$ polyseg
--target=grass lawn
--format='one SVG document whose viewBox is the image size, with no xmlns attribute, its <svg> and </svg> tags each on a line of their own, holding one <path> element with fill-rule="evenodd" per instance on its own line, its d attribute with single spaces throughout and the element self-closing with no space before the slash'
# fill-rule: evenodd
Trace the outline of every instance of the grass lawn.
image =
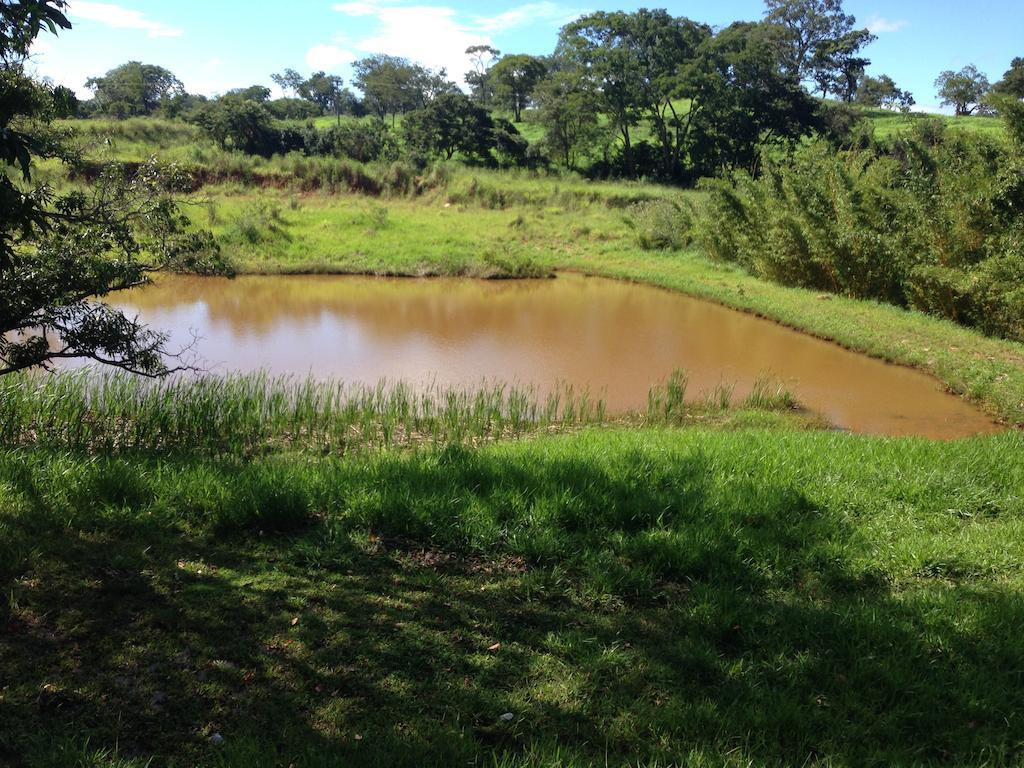
<svg viewBox="0 0 1024 768">
<path fill-rule="evenodd" d="M 0 759 L 13 766 L 640 765 L 828 765 L 1015 764 L 1024 743 L 1021 623 L 1024 619 L 1024 447 L 1018 434 L 946 444 L 807 433 L 605 429 L 481 448 L 385 453 L 346 461 L 285 454 L 252 460 L 82 456 L 33 450 L 0 452 L 0 516 L 5 630 L 0 636 Z"/>
</svg>

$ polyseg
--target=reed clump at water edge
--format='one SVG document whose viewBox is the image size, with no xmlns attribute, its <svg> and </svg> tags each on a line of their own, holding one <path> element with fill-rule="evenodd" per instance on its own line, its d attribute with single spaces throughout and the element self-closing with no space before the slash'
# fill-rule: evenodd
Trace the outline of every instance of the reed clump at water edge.
<svg viewBox="0 0 1024 768">
<path fill-rule="evenodd" d="M 485 382 L 473 389 L 449 389 L 436 384 L 419 387 L 400 381 L 365 386 L 336 380 L 270 375 L 266 373 L 186 376 L 149 380 L 122 373 L 106 373 L 84 370 L 44 375 L 16 375 L 0 378 L 0 444 L 38 446 L 99 453 L 175 451 L 211 455 L 243 455 L 283 449 L 300 449 L 334 453 L 419 446 L 465 445 L 607 423 L 611 420 L 602 399 L 568 385 L 560 385 L 543 397 L 536 388 Z M 732 406 L 732 391 L 727 386 L 697 402 L 685 403 L 687 376 L 678 371 L 650 391 L 646 411 L 614 418 L 615 423 L 676 424 L 711 411 L 725 411 Z M 793 410 L 796 402 L 789 393 L 763 379 L 741 406 L 761 410 Z"/>
</svg>

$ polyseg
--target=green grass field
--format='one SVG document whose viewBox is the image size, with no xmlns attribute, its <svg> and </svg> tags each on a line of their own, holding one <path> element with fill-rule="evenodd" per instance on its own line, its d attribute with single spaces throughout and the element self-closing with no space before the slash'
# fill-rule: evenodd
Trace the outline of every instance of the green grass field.
<svg viewBox="0 0 1024 768">
<path fill-rule="evenodd" d="M 953 443 L 759 431 L 598 430 L 481 448 L 387 453 L 343 460 L 284 454 L 250 460 L 131 456 L 108 458 L 25 449 L 0 453 L 0 523 L 7 580 L 0 664 L 4 670 L 0 754 L 8 764 L 40 766 L 614 765 L 657 766 L 1015 764 L 1023 741 L 1021 658 L 1024 450 L 1019 434 Z"/>
<path fill-rule="evenodd" d="M 964 116 L 936 115 L 914 112 L 905 115 L 884 110 L 866 110 L 865 115 L 874 128 L 875 136 L 880 139 L 889 138 L 899 133 L 912 129 L 915 124 L 927 119 L 939 119 L 948 129 L 968 131 L 997 138 L 1005 138 L 1006 134 L 1004 124 L 998 117 L 988 116 Z"/>
</svg>

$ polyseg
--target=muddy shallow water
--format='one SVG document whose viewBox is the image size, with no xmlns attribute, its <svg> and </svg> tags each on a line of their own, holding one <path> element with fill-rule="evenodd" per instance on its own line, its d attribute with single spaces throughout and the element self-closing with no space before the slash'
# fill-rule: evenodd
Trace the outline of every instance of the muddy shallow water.
<svg viewBox="0 0 1024 768">
<path fill-rule="evenodd" d="M 939 382 L 917 371 L 881 362 L 752 316 L 660 289 L 566 273 L 551 281 L 480 281 L 457 279 L 395 279 L 313 276 L 217 278 L 169 277 L 152 286 L 117 295 L 111 303 L 136 313 L 151 326 L 171 332 L 172 343 L 187 343 L 193 330 L 200 338 L 195 349 L 212 371 L 257 370 L 341 378 L 373 385 L 383 378 L 471 388 L 485 379 L 536 385 L 542 393 L 559 381 L 602 395 L 611 413 L 644 407 L 649 388 L 680 367 L 689 374 L 689 397 L 713 390 L 719 383 L 734 384 L 737 398 L 746 394 L 759 376 L 769 374 L 784 382 L 808 408 L 821 412 L 840 427 L 866 433 L 948 438 L 996 431 L 996 427 L 980 411 L 944 392 Z"/>
</svg>

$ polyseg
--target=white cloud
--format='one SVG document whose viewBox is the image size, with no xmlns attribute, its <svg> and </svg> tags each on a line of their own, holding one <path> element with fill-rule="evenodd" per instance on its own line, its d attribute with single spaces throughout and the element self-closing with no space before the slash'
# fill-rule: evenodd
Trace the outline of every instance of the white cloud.
<svg viewBox="0 0 1024 768">
<path fill-rule="evenodd" d="M 308 67 L 313 70 L 322 70 L 327 71 L 336 70 L 340 67 L 348 65 L 358 57 L 350 51 L 334 45 L 316 45 L 306 53 L 305 61 Z"/>
<path fill-rule="evenodd" d="M 347 43 L 361 55 L 379 53 L 401 56 L 436 70 L 444 68 L 451 79 L 461 82 L 464 74 L 471 69 L 472 63 L 464 50 L 473 45 L 493 45 L 492 34 L 536 22 L 559 26 L 582 14 L 548 0 L 524 4 L 492 16 L 474 16 L 462 21 L 454 8 L 442 5 L 408 5 L 399 0 L 367 0 L 334 4 L 334 10 L 350 17 L 372 17 L 378 26 L 368 37 Z M 341 51 L 335 46 L 321 45 L 309 50 L 306 62 L 312 66 L 310 58 L 329 60 L 337 50 L 339 59 Z M 331 68 L 316 64 L 316 68 Z M 349 61 L 359 56 L 350 56 Z"/>
<path fill-rule="evenodd" d="M 488 17 L 475 16 L 473 26 L 478 30 L 490 32 L 497 32 L 533 23 L 540 23 L 560 27 L 579 17 L 584 11 L 568 9 L 553 2 L 537 2 L 522 5 L 496 15 Z"/>
<path fill-rule="evenodd" d="M 171 37 L 178 37 L 183 34 L 183 30 L 165 25 L 165 24 L 147 19 L 144 13 L 112 4 L 73 0 L 69 10 L 72 18 L 88 19 L 113 28 L 141 30 L 146 32 L 150 38 Z"/>
<path fill-rule="evenodd" d="M 871 17 L 867 24 L 867 29 L 874 34 L 882 34 L 899 32 L 909 26 L 909 21 L 905 20 L 890 20 L 876 14 Z"/>
<path fill-rule="evenodd" d="M 372 2 L 350 2 L 346 3 L 334 4 L 334 10 L 341 13 L 351 16 L 367 16 L 375 14 L 379 8 L 379 4 Z"/>
</svg>

